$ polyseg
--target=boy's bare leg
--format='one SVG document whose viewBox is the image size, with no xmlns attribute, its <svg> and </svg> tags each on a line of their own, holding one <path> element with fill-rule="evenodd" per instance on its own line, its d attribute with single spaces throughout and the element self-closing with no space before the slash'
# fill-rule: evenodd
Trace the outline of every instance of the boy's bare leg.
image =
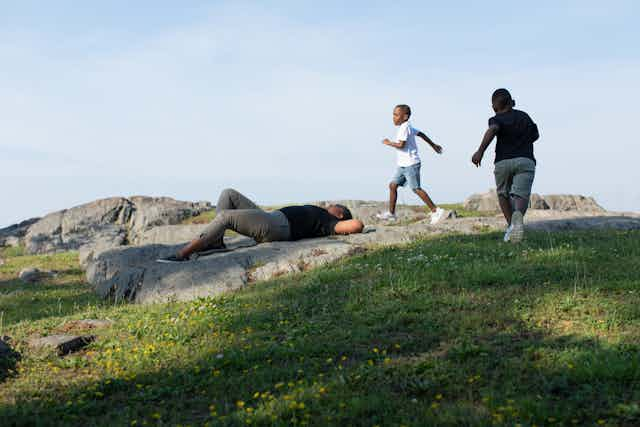
<svg viewBox="0 0 640 427">
<path fill-rule="evenodd" d="M 437 208 L 437 207 L 433 202 L 427 193 L 421 188 L 414 189 L 414 191 L 429 208 L 432 212 L 436 212 Z"/>
<path fill-rule="evenodd" d="M 393 182 L 389 184 L 390 195 L 389 198 L 389 211 L 391 214 L 395 214 L 396 207 L 397 201 L 397 192 L 398 184 L 397 184 Z"/>
<path fill-rule="evenodd" d="M 502 196 L 498 196 L 499 204 L 503 214 L 508 224 L 509 224 L 510 226 L 513 213 L 513 209 L 511 200 L 510 198 L 506 198 Z"/>
<path fill-rule="evenodd" d="M 528 208 L 529 202 L 529 200 L 518 196 L 513 195 L 511 199 L 512 200 L 513 210 L 516 211 L 520 211 L 523 215 L 524 216 Z"/>
</svg>

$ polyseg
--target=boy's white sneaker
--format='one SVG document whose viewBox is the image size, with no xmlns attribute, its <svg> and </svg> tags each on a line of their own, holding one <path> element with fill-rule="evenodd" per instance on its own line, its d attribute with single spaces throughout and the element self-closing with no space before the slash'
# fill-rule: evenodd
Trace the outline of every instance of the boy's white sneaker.
<svg viewBox="0 0 640 427">
<path fill-rule="evenodd" d="M 511 237 L 511 234 L 513 230 L 513 226 L 511 225 L 509 225 L 506 230 L 503 238 L 504 242 L 509 242 Z"/>
<path fill-rule="evenodd" d="M 511 227 L 512 225 L 512 230 L 510 234 L 510 242 L 514 243 L 518 243 L 522 241 L 524 237 L 524 231 L 523 214 L 519 211 L 515 211 L 512 216 Z"/>
<path fill-rule="evenodd" d="M 437 224 L 440 220 L 442 220 L 445 214 L 445 210 L 441 208 L 438 207 L 435 212 L 431 212 L 431 219 L 430 223 L 433 225 L 433 224 Z"/>
<path fill-rule="evenodd" d="M 396 215 L 388 211 L 385 212 L 376 214 L 376 218 L 381 220 L 394 221 L 397 219 Z"/>
</svg>

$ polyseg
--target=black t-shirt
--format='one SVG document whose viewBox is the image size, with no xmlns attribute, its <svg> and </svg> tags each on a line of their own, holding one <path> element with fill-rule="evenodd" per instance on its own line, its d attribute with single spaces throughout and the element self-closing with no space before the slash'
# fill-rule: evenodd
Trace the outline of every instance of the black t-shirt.
<svg viewBox="0 0 640 427">
<path fill-rule="evenodd" d="M 280 209 L 288 219 L 290 226 L 291 240 L 297 240 L 305 238 L 322 237 L 335 234 L 334 228 L 339 219 L 332 215 L 325 209 L 316 206 L 308 205 L 302 206 L 291 206 Z"/>
<path fill-rule="evenodd" d="M 498 125 L 495 163 L 496 162 L 507 159 L 522 157 L 531 159 L 535 162 L 536 160 L 533 153 L 533 142 L 538 139 L 538 131 L 537 127 L 528 114 L 522 111 L 514 109 L 504 113 L 500 113 L 489 119 L 489 126 Z"/>
</svg>

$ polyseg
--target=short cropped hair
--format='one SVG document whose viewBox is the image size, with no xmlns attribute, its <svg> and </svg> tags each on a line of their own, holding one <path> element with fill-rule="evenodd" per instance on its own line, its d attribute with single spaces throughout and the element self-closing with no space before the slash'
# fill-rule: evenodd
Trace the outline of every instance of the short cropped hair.
<svg viewBox="0 0 640 427">
<path fill-rule="evenodd" d="M 411 109 L 408 105 L 404 104 L 400 104 L 395 107 L 401 109 L 409 118 L 411 115 Z"/>
<path fill-rule="evenodd" d="M 349 220 L 353 218 L 351 213 L 349 209 L 346 206 L 339 204 L 334 205 L 342 209 L 343 211 L 343 216 L 342 220 Z"/>
<path fill-rule="evenodd" d="M 515 106 L 515 102 L 512 97 L 509 91 L 503 87 L 499 89 L 495 90 L 492 96 L 492 101 L 497 104 L 498 108 L 504 108 L 509 106 L 513 107 Z"/>
</svg>

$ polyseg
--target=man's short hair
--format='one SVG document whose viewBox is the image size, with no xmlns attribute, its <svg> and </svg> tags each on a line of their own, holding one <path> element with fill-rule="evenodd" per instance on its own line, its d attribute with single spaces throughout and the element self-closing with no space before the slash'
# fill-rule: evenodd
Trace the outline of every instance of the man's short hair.
<svg viewBox="0 0 640 427">
<path fill-rule="evenodd" d="M 512 107 L 515 106 L 515 102 L 512 97 L 509 91 L 503 87 L 499 89 L 495 90 L 492 96 L 492 101 L 496 103 L 499 108 L 502 108 L 510 106 Z"/>
<path fill-rule="evenodd" d="M 400 104 L 395 107 L 401 109 L 409 118 L 411 115 L 411 109 L 408 105 L 404 104 Z"/>
<path fill-rule="evenodd" d="M 343 216 L 342 220 L 349 220 L 353 218 L 351 213 L 349 209 L 346 206 L 339 204 L 334 205 L 342 209 L 343 211 Z"/>
</svg>

